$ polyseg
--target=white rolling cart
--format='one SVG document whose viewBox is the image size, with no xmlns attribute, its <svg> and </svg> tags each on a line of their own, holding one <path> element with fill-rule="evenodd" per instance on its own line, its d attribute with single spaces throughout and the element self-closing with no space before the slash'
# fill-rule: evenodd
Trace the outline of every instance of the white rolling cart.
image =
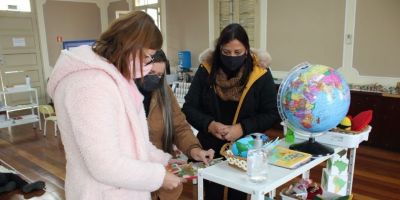
<svg viewBox="0 0 400 200">
<path fill-rule="evenodd" d="M 0 119 L 0 128 L 8 128 L 9 134 L 12 142 L 13 139 L 11 127 L 24 124 L 33 123 L 33 127 L 36 128 L 35 122 L 39 124 L 39 128 L 41 131 L 41 123 L 39 115 L 39 108 L 38 93 L 36 88 L 31 88 L 30 85 L 21 85 L 15 86 L 10 88 L 4 87 L 3 81 L 1 75 L 0 75 L 2 91 L 0 91 L 1 103 L 0 110 L 3 114 Z M 17 95 L 22 93 L 26 94 L 27 98 L 29 98 L 26 104 L 9 105 L 8 99 L 10 95 Z M 11 117 L 10 113 L 24 110 L 31 110 L 28 114 L 17 116 Z"/>
<path fill-rule="evenodd" d="M 325 134 L 324 138 L 320 139 L 320 142 L 326 144 L 334 149 L 334 154 L 316 158 L 305 164 L 295 169 L 288 169 L 271 165 L 269 167 L 269 176 L 265 182 L 257 183 L 250 182 L 246 172 L 237 169 L 228 165 L 227 161 L 221 162 L 217 164 L 198 171 L 198 200 L 203 200 L 203 181 L 206 180 L 210 181 L 247 193 L 251 195 L 251 200 L 264 200 L 265 194 L 269 193 L 271 198 L 275 196 L 275 190 L 279 187 L 290 181 L 301 174 L 305 178 L 309 178 L 309 171 L 316 166 L 342 151 L 347 149 L 349 152 L 349 160 L 347 194 L 351 194 L 353 179 L 355 162 L 356 150 L 361 142 L 368 140 L 368 138 L 371 127 L 369 127 L 366 131 L 355 136 L 346 136 L 345 134 L 337 135 L 340 133 L 331 133 Z M 304 139 L 298 138 L 296 133 L 297 142 L 305 141 Z M 287 146 L 282 139 L 280 145 Z"/>
<path fill-rule="evenodd" d="M 5 118 L 0 120 L 0 128 L 3 128 L 30 123 L 34 123 L 39 122 L 39 127 L 41 130 L 41 123 L 39 119 L 38 113 L 38 96 L 36 88 L 22 88 L 14 89 L 6 88 L 6 91 L 1 91 L 0 94 L 2 97 L 2 101 L 4 105 L 0 108 L 0 112 L 5 111 Z M 16 94 L 19 93 L 28 93 L 30 100 L 28 104 L 23 104 L 11 106 L 7 104 L 7 95 Z M 22 110 L 30 110 L 30 114 L 14 117 L 10 117 L 10 113 Z"/>
<path fill-rule="evenodd" d="M 319 157 L 295 169 L 288 169 L 271 165 L 269 167 L 269 175 L 266 181 L 259 183 L 254 183 L 249 180 L 246 172 L 240 170 L 232 167 L 225 161 L 198 171 L 198 200 L 203 200 L 203 180 L 207 180 L 247 193 L 251 195 L 251 200 L 264 200 L 265 194 L 270 193 L 271 198 L 275 196 L 275 190 L 282 185 L 290 181 L 299 175 L 303 175 L 304 178 L 308 177 L 308 171 L 323 162 L 330 158 L 334 154 L 327 156 Z M 344 149 L 336 146 L 335 153 L 339 152 Z M 284 140 L 280 143 L 284 146 Z"/>
</svg>

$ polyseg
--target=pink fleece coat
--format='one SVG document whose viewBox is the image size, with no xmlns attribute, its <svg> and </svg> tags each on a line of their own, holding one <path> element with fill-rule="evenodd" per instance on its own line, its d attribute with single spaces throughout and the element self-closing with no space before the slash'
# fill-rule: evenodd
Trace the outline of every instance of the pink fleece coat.
<svg viewBox="0 0 400 200">
<path fill-rule="evenodd" d="M 148 129 L 142 102 L 143 98 L 132 81 L 128 82 L 113 65 L 109 63 L 103 58 L 94 53 L 89 46 L 82 46 L 69 51 L 63 50 L 56 64 L 47 86 L 48 93 L 54 100 L 59 126 L 67 160 L 65 186 L 66 198 L 73 200 L 143 200 L 150 199 L 150 192 L 158 189 L 162 184 L 166 172 L 164 166 L 171 156 L 159 150 L 149 142 Z"/>
</svg>

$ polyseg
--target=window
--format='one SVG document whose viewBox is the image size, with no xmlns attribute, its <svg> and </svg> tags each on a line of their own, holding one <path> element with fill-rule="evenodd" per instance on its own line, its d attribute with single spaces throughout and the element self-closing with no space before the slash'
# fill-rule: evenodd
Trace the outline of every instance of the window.
<svg viewBox="0 0 400 200">
<path fill-rule="evenodd" d="M 245 29 L 249 37 L 250 46 L 254 46 L 256 44 L 257 32 L 255 24 L 259 22 L 255 20 L 258 13 L 257 8 L 257 4 L 256 0 L 218 0 L 217 7 L 218 16 L 216 18 L 216 31 L 217 29 L 216 35 L 219 35 L 223 28 L 232 23 L 238 23 L 242 25 Z"/>
<path fill-rule="evenodd" d="M 0 3 L 0 10 L 9 11 L 26 12 L 31 12 L 31 9 L 30 0 L 1 0 Z"/>
<path fill-rule="evenodd" d="M 158 4 L 158 0 L 136 0 L 135 3 L 136 6 L 144 6 L 152 4 Z"/>
<path fill-rule="evenodd" d="M 134 10 L 141 10 L 145 12 L 151 16 L 154 20 L 159 29 L 161 30 L 160 10 L 160 4 L 159 0 L 135 0 L 135 6 Z"/>
<path fill-rule="evenodd" d="M 116 19 L 117 19 L 121 17 L 123 17 L 129 14 L 131 12 L 129 11 L 115 11 L 116 15 Z"/>
</svg>

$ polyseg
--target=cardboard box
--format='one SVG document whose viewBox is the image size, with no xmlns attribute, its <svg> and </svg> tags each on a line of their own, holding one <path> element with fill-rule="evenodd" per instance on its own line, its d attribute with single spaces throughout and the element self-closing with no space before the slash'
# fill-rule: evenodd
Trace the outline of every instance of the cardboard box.
<svg viewBox="0 0 400 200">
<path fill-rule="evenodd" d="M 333 175 L 329 174 L 329 172 L 325 167 L 322 172 L 321 181 L 321 186 L 324 192 L 326 191 L 332 193 L 338 194 L 343 196 L 347 194 L 348 174 L 347 176 L 347 172 L 346 175 Z"/>
<path fill-rule="evenodd" d="M 327 160 L 326 167 L 330 175 L 337 175 L 339 176 L 348 175 L 348 171 L 349 161 L 346 156 L 346 154 L 345 154 L 342 156 L 336 154 L 331 157 L 331 158 Z"/>
</svg>

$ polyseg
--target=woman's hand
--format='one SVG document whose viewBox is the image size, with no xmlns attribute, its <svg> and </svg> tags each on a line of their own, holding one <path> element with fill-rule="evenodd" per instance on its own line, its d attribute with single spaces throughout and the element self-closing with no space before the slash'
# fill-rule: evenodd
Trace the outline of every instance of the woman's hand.
<svg viewBox="0 0 400 200">
<path fill-rule="evenodd" d="M 227 132 L 228 133 L 223 136 L 225 140 L 230 141 L 230 142 L 234 141 L 238 139 L 242 136 L 243 136 L 243 130 L 240 124 L 239 123 L 231 126 L 229 126 L 229 127 L 227 131 Z"/>
<path fill-rule="evenodd" d="M 206 151 L 199 148 L 193 148 L 190 152 L 192 158 L 195 160 L 204 162 L 207 165 L 209 165 L 209 163 L 212 159 L 213 161 L 214 153 L 215 153 L 213 149 L 210 149 Z"/>
<path fill-rule="evenodd" d="M 221 140 L 225 140 L 224 135 L 227 133 L 229 126 L 223 124 L 219 122 L 213 121 L 209 124 L 208 128 L 208 132 L 209 132 L 219 139 Z"/>
<path fill-rule="evenodd" d="M 168 190 L 171 190 L 177 187 L 184 182 L 185 182 L 185 179 L 179 177 L 167 171 L 165 176 L 161 187 Z"/>
</svg>

